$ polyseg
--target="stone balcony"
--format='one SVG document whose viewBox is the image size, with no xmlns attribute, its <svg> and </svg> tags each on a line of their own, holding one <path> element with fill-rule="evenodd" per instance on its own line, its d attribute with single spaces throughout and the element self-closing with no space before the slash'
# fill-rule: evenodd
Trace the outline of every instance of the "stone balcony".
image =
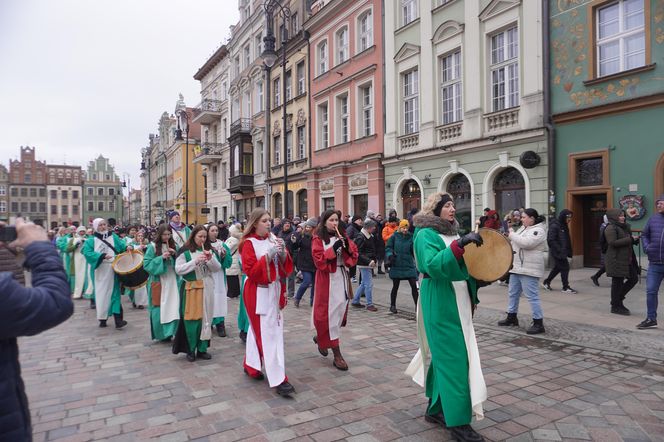
<svg viewBox="0 0 664 442">
<path fill-rule="evenodd" d="M 208 125 L 220 120 L 222 111 L 223 101 L 210 99 L 204 99 L 195 109 L 192 121 L 204 125 Z"/>
<path fill-rule="evenodd" d="M 520 107 L 515 107 L 505 110 L 499 111 L 484 115 L 484 130 L 486 134 L 499 133 L 514 130 L 520 128 L 519 117 Z"/>
<path fill-rule="evenodd" d="M 397 138 L 398 146 L 399 151 L 403 153 L 408 153 L 408 152 L 417 150 L 419 143 L 419 131 L 418 133 L 414 133 L 401 136 Z"/>
</svg>

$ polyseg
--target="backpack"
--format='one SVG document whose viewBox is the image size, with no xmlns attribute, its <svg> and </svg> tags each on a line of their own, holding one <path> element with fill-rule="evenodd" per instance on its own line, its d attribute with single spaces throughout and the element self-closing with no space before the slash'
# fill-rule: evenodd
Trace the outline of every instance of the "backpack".
<svg viewBox="0 0 664 442">
<path fill-rule="evenodd" d="M 606 253 L 608 249 L 608 243 L 606 239 L 605 234 L 606 225 L 600 228 L 600 237 L 599 239 L 601 251 L 602 254 L 606 254 Z"/>
</svg>

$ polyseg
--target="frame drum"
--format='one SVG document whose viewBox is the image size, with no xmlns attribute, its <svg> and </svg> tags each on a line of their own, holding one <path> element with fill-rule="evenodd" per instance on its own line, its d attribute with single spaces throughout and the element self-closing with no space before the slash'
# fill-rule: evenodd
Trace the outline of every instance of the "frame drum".
<svg viewBox="0 0 664 442">
<path fill-rule="evenodd" d="M 133 290 L 143 287 L 147 283 L 149 276 L 143 267 L 143 255 L 138 251 L 132 250 L 120 254 L 116 256 L 112 264 L 112 268 L 117 275 L 122 284 L 126 287 Z"/>
<path fill-rule="evenodd" d="M 475 279 L 487 282 L 493 282 L 501 278 L 511 269 L 513 261 L 513 251 L 509 240 L 502 234 L 496 230 L 485 228 L 480 228 L 478 232 L 483 240 L 483 245 L 479 248 L 473 243 L 466 245 L 463 257 L 470 274 Z"/>
</svg>

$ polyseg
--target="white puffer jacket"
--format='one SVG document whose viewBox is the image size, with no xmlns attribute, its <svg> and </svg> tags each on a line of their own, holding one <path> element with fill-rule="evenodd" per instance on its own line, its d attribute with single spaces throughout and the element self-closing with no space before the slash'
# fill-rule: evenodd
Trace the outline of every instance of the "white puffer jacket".
<svg viewBox="0 0 664 442">
<path fill-rule="evenodd" d="M 232 263 L 231 267 L 226 270 L 226 276 L 235 276 L 240 275 L 241 271 L 240 260 L 240 254 L 238 250 L 239 241 L 242 235 L 241 225 L 237 224 L 233 224 L 229 229 L 229 236 L 225 242 L 225 243 L 229 248 L 231 253 L 232 259 Z"/>
<path fill-rule="evenodd" d="M 509 273 L 532 276 L 539 278 L 543 276 L 545 271 L 545 261 L 547 254 L 547 248 L 546 243 L 547 235 L 544 222 L 527 227 L 523 226 L 515 232 L 510 232 L 509 237 L 514 252 L 513 267 Z"/>
</svg>

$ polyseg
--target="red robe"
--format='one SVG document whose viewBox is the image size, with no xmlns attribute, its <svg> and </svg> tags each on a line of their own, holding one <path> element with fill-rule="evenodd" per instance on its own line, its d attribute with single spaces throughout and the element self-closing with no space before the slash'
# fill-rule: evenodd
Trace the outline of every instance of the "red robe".
<svg viewBox="0 0 664 442">
<path fill-rule="evenodd" d="M 242 267 L 244 272 L 247 276 L 242 294 L 245 308 L 261 359 L 265 358 L 264 357 L 261 335 L 261 323 L 260 316 L 256 313 L 257 297 L 257 291 L 258 285 L 267 285 L 288 276 L 293 270 L 293 262 L 291 257 L 286 251 L 286 259 L 276 267 L 274 261 L 269 260 L 266 254 L 259 259 L 257 259 L 253 244 L 250 240 L 246 239 L 242 243 L 241 255 Z M 279 306 L 282 310 L 286 306 L 285 288 L 285 284 L 281 281 L 280 287 Z M 260 375 L 258 371 L 247 364 L 245 356 L 244 367 L 250 376 L 255 377 Z M 264 239 L 254 234 L 250 236 L 260 240 Z"/>
<path fill-rule="evenodd" d="M 316 330 L 318 345 L 321 349 L 333 348 L 339 346 L 339 339 L 330 339 L 330 322 L 335 321 L 339 322 L 341 326 L 345 326 L 348 306 L 347 303 L 343 314 L 343 318 L 331 318 L 329 309 L 330 303 L 330 275 L 336 273 L 337 270 L 345 272 L 345 277 L 348 278 L 348 274 L 343 270 L 337 268 L 337 256 L 332 247 L 325 248 L 322 239 L 316 235 L 312 241 L 312 255 L 314 263 L 317 269 L 315 279 L 315 288 L 312 318 L 313 325 Z M 350 248 L 349 252 L 342 248 L 342 259 L 345 267 L 351 267 L 356 265 L 358 257 L 358 250 L 356 244 L 346 237 L 345 241 L 349 244 Z"/>
</svg>

